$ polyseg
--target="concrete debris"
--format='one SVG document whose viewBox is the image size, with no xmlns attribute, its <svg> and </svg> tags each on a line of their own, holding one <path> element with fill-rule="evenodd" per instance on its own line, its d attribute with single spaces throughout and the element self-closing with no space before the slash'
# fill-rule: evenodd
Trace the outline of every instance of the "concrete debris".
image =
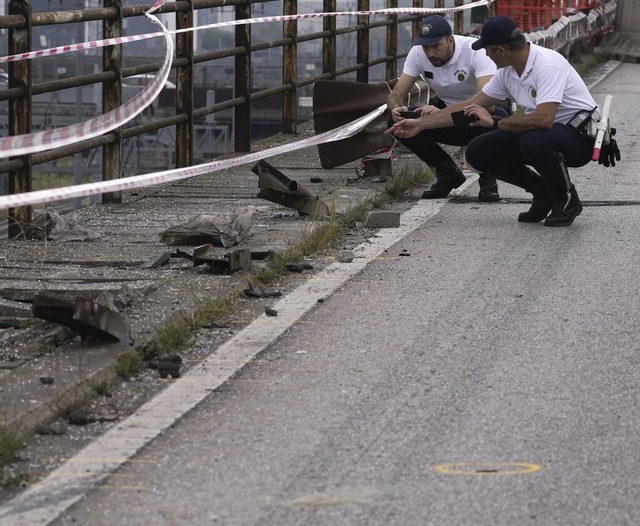
<svg viewBox="0 0 640 526">
<path fill-rule="evenodd" d="M 399 228 L 400 224 L 400 213 L 388 211 L 374 211 L 368 213 L 365 222 L 365 228 Z"/>
<path fill-rule="evenodd" d="M 49 424 L 42 424 L 36 427 L 35 432 L 40 435 L 55 435 L 59 436 L 67 433 L 68 429 L 67 423 L 61 420 L 57 420 Z"/>
<path fill-rule="evenodd" d="M 232 273 L 245 268 L 249 268 L 251 264 L 251 250 L 247 248 L 237 248 L 223 254 L 217 254 L 211 243 L 194 248 L 193 263 L 194 267 L 207 263 L 215 274 Z"/>
<path fill-rule="evenodd" d="M 130 328 L 126 320 L 119 314 L 97 303 L 90 299 L 78 297 L 74 304 L 63 300 L 42 294 L 38 294 L 33 300 L 33 316 L 67 326 L 84 337 L 102 340 L 118 341 L 127 344 L 132 344 Z"/>
<path fill-rule="evenodd" d="M 258 181 L 260 190 L 256 197 L 262 198 L 287 207 L 295 209 L 302 215 L 313 215 L 316 217 L 327 217 L 329 214 L 329 208 L 318 196 L 302 186 L 294 180 L 292 180 L 262 159 L 252 167 L 251 171 L 258 175 Z"/>
<path fill-rule="evenodd" d="M 335 257 L 336 261 L 343 263 L 351 263 L 355 257 L 355 253 L 351 250 L 341 250 L 339 251 L 338 251 Z"/>
<path fill-rule="evenodd" d="M 192 216 L 187 222 L 169 228 L 160 233 L 161 240 L 169 245 L 195 245 L 207 243 L 227 248 L 238 244 L 247 234 L 250 228 L 254 214 L 262 212 L 258 207 L 250 205 L 236 210 L 229 219 L 225 220 L 217 216 L 205 215 Z"/>
<path fill-rule="evenodd" d="M 140 264 L 138 268 L 156 268 L 169 263 L 171 256 L 171 252 L 164 252 L 161 254 L 153 257 Z"/>
<path fill-rule="evenodd" d="M 174 378 L 180 378 L 180 367 L 183 360 L 181 356 L 176 354 L 167 354 L 150 363 L 150 367 L 157 369 L 161 378 L 165 379 L 169 377 Z"/>
<path fill-rule="evenodd" d="M 259 298 L 272 297 L 278 297 L 282 295 L 282 293 L 278 291 L 270 292 L 264 291 L 255 285 L 250 281 L 247 288 L 243 291 L 246 296 L 251 297 Z"/>
<path fill-rule="evenodd" d="M 290 272 L 297 273 L 301 273 L 305 271 L 303 270 L 309 270 L 313 269 L 313 266 L 308 264 L 294 263 L 287 263 L 285 266 L 286 270 Z"/>
<path fill-rule="evenodd" d="M 276 253 L 274 249 L 270 248 L 251 248 L 251 260 L 265 260 L 271 257 L 275 256 Z"/>
<path fill-rule="evenodd" d="M 24 303 L 3 298 L 0 298 L 0 316 L 5 317 L 31 317 L 31 311 L 28 305 Z"/>
<path fill-rule="evenodd" d="M 59 213 L 52 209 L 46 208 L 43 210 L 38 210 L 34 213 L 34 217 L 30 228 L 27 233 L 27 238 L 30 239 L 58 241 L 66 242 L 71 241 L 92 241 L 100 239 L 101 235 L 97 232 L 79 226 L 67 220 Z"/>
</svg>

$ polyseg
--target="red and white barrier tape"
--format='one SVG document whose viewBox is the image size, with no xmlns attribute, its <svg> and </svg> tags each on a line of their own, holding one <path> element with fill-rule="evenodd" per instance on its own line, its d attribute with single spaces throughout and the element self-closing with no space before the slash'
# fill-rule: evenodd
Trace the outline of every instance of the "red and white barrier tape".
<svg viewBox="0 0 640 526">
<path fill-rule="evenodd" d="M 315 136 L 291 143 L 229 159 L 216 161 L 190 167 L 134 176 L 108 181 L 78 185 L 74 186 L 9 195 L 0 197 L 0 209 L 12 208 L 100 194 L 107 192 L 112 192 L 168 183 L 196 176 L 250 163 L 280 154 L 328 142 L 338 141 L 355 135 L 368 124 L 385 112 L 386 103 L 368 114 L 340 127 Z"/>
<path fill-rule="evenodd" d="M 162 89 L 170 73 L 173 54 L 173 43 L 170 33 L 160 21 L 153 15 L 146 13 L 147 18 L 155 25 L 164 30 L 159 34 L 164 36 L 166 45 L 166 52 L 164 60 L 158 73 L 148 85 L 138 94 L 117 108 L 102 115 L 84 122 L 60 128 L 22 135 L 0 138 L 0 157 L 7 157 L 23 155 L 68 145 L 102 135 L 123 125 L 140 113 L 156 99 Z"/>
</svg>

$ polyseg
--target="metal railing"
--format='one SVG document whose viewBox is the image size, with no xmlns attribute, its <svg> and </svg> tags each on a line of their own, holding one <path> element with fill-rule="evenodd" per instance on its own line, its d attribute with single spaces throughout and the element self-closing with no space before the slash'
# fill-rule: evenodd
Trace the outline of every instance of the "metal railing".
<svg viewBox="0 0 640 526">
<path fill-rule="evenodd" d="M 318 18 L 316 23 L 288 20 L 276 24 L 237 25 L 230 31 L 176 32 L 171 76 L 172 88 L 162 91 L 167 94 L 126 126 L 88 140 L 23 156 L 0 159 L 0 192 L 12 194 L 32 191 L 35 180 L 39 188 L 55 186 L 53 179 L 62 175 L 78 184 L 88 177 L 109 180 L 160 169 L 187 167 L 207 156 L 214 156 L 229 149 L 239 152 L 250 152 L 255 126 L 277 113 L 278 132 L 295 133 L 299 122 L 310 119 L 310 108 L 300 102 L 310 98 L 312 83 L 325 78 L 374 82 L 395 78 L 419 26 L 420 15 L 393 15 L 329 17 Z M 127 89 L 137 89 L 131 84 L 156 73 L 162 64 L 153 53 L 153 43 L 141 46 L 116 45 L 81 53 L 9 62 L 5 88 L 0 77 L 0 125 L 5 128 L 1 135 L 20 135 L 57 127 L 117 108 L 127 97 Z M 126 5 L 124 0 L 47 0 L 48 11 L 34 11 L 30 0 L 10 0 L 7 13 L 0 17 L 0 54 L 11 55 L 52 47 L 51 40 L 67 37 L 76 42 L 130 35 L 135 22 L 144 23 L 144 14 L 154 4 Z M 306 3 L 301 0 L 262 1 L 240 0 L 182 0 L 163 4 L 154 14 L 168 20 L 167 26 L 179 30 L 205 25 L 199 21 L 242 20 L 252 17 L 301 14 L 319 8 L 319 2 Z M 472 0 L 408 0 L 400 6 L 398 0 L 322 0 L 322 12 L 361 11 L 398 7 L 447 7 L 466 4 Z M 31 206 L 8 210 L 8 237 L 20 237 L 31 220 Z M 456 32 L 464 32 L 464 13 L 458 11 L 453 19 Z M 102 202 L 120 202 L 120 191 L 102 195 Z M 61 10 L 65 4 L 75 5 L 76 9 Z M 32 4 L 43 10 L 44 0 Z"/>
</svg>

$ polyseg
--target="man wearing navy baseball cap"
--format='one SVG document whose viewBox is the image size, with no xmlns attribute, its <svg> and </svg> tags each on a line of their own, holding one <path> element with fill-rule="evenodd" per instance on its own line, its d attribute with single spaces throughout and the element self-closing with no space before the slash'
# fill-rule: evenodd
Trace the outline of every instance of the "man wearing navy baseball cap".
<svg viewBox="0 0 640 526">
<path fill-rule="evenodd" d="M 483 25 L 480 38 L 471 45 L 474 50 L 478 50 L 490 46 L 507 44 L 519 40 L 523 39 L 523 34 L 513 20 L 507 17 L 501 16 L 496 16 Z"/>
<path fill-rule="evenodd" d="M 388 125 L 393 125 L 405 115 L 416 117 L 436 112 L 448 106 L 470 98 L 486 84 L 496 71 L 496 65 L 482 52 L 474 52 L 471 46 L 476 39 L 472 37 L 453 35 L 451 26 L 446 19 L 438 15 L 425 17 L 421 22 L 419 32 L 405 61 L 402 74 L 386 101 L 391 114 Z M 429 166 L 436 176 L 436 182 L 422 194 L 422 199 L 446 198 L 452 189 L 460 186 L 467 180 L 458 165 L 440 145 L 466 146 L 473 137 L 485 131 L 481 128 L 469 128 L 465 122 L 464 126 L 427 130 L 411 138 L 397 138 L 401 142 Z M 428 84 L 432 96 L 428 102 L 409 113 L 406 100 L 412 88 L 420 79 Z M 480 190 L 478 196 L 479 201 L 487 202 L 500 201 L 496 179 L 481 173 L 479 180 Z M 508 116 L 501 106 L 494 109 L 496 115 Z"/>
<path fill-rule="evenodd" d="M 544 222 L 544 226 L 559 227 L 571 225 L 583 209 L 575 187 L 569 177 L 568 167 L 581 167 L 591 160 L 595 139 L 589 131 L 588 124 L 593 115 L 598 115 L 598 107 L 581 77 L 565 58 L 557 52 L 529 42 L 513 20 L 502 16 L 497 16 L 485 22 L 479 39 L 472 46 L 479 53 L 484 51 L 499 69 L 490 81 L 475 95 L 436 114 L 423 116 L 418 119 L 400 121 L 387 131 L 399 137 L 412 137 L 426 130 L 451 126 L 457 113 L 477 120 L 468 125 L 491 130 L 472 139 L 466 150 L 467 163 L 480 172 L 494 174 L 499 179 L 524 189 L 534 195 L 530 209 L 518 215 L 518 221 L 526 223 Z M 512 97 L 524 113 L 501 118 L 492 116 L 486 109 L 507 97 Z M 599 162 L 607 166 L 620 159 L 620 151 L 612 138 L 606 152 L 601 152 Z"/>
<path fill-rule="evenodd" d="M 447 20 L 441 16 L 435 15 L 426 18 L 421 21 L 419 36 L 413 41 L 413 46 L 423 46 L 428 47 L 435 46 L 444 37 L 452 35 L 452 30 L 451 26 Z"/>
</svg>

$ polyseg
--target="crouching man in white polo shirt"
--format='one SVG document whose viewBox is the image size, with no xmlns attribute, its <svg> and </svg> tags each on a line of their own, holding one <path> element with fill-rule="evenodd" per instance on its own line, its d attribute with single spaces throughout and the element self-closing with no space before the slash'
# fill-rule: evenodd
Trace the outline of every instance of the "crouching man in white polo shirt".
<svg viewBox="0 0 640 526">
<path fill-rule="evenodd" d="M 489 81 L 496 71 L 496 66 L 486 55 L 484 51 L 476 52 L 470 47 L 477 38 L 454 35 L 448 21 L 441 16 L 433 15 L 421 20 L 420 32 L 406 58 L 401 76 L 388 97 L 387 105 L 391 111 L 390 126 L 402 119 L 407 107 L 404 102 L 416 82 L 422 78 L 437 95 L 428 104 L 417 109 L 416 115 L 427 115 L 438 111 L 452 104 L 469 99 Z M 413 138 L 397 138 L 432 169 L 436 176 L 436 182 L 422 194 L 422 199 L 446 198 L 451 190 L 463 184 L 466 179 L 456 163 L 440 145 L 466 146 L 472 138 L 485 131 L 481 128 L 469 128 L 464 122 L 463 125 L 423 131 Z M 478 195 L 478 201 L 490 202 L 500 200 L 496 179 L 480 173 L 479 181 L 480 191 Z M 507 112 L 499 106 L 493 109 L 495 115 L 508 116 Z"/>
<path fill-rule="evenodd" d="M 528 42 L 512 20 L 506 17 L 497 16 L 486 22 L 482 29 L 481 37 L 472 47 L 478 50 L 484 48 L 499 70 L 478 94 L 441 112 L 416 119 L 400 121 L 387 131 L 399 137 L 413 137 L 422 130 L 449 126 L 459 115 L 476 119 L 470 126 L 488 128 L 493 131 L 479 135 L 470 142 L 466 151 L 467 162 L 478 171 L 495 175 L 499 179 L 522 188 L 533 194 L 532 206 L 517 217 L 520 222 L 544 222 L 544 226 L 569 226 L 584 209 L 569 176 L 568 167 L 581 167 L 591 160 L 595 139 L 584 130 L 590 114 L 599 110 L 581 77 L 563 56 L 556 52 Z M 512 97 L 523 110 L 525 114 L 494 118 L 486 109 L 507 97 Z M 619 160 L 619 150 L 612 140 L 616 152 L 602 152 L 600 162 L 608 166 L 601 158 L 613 155 Z M 537 174 L 526 167 L 534 167 Z"/>
</svg>

